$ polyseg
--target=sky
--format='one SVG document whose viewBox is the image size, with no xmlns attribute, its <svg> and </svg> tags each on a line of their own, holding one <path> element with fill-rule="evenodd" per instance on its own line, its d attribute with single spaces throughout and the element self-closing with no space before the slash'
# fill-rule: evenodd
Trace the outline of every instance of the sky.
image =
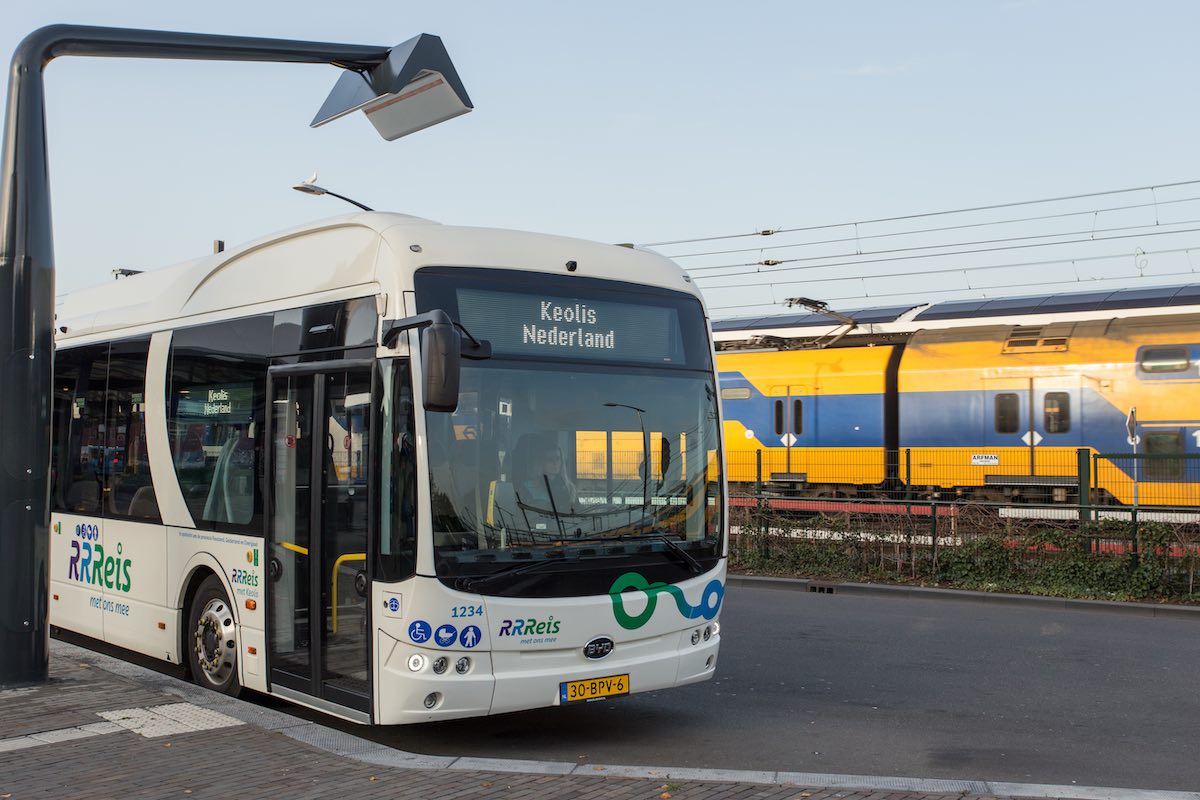
<svg viewBox="0 0 1200 800">
<path fill-rule="evenodd" d="M 474 112 L 394 142 L 384 142 L 360 113 L 315 130 L 307 126 L 340 72 L 329 66 L 63 58 L 47 67 L 48 129 L 59 293 L 110 280 L 113 268 L 152 269 L 209 253 L 215 238 L 233 244 L 350 209 L 334 199 L 304 196 L 289 187 L 318 170 L 320 184 L 373 207 L 457 224 L 529 230 L 614 242 L 710 241 L 655 246 L 696 275 L 715 317 L 783 313 L 786 298 L 803 295 L 848 309 L 979 295 L 1004 296 L 1186 282 L 1200 258 L 1200 182 L 1196 143 L 1200 112 L 1190 89 L 1200 69 L 1200 4 L 1185 0 L 1136 3 L 1053 0 L 817 2 L 465 2 L 213 0 L 199 4 L 112 0 L 10 0 L 0 30 L 0 49 L 11 53 L 26 32 L 58 22 L 394 46 L 423 31 L 441 36 L 475 105 Z M 1137 187 L 1143 190 L 977 212 L 877 220 Z M 794 227 L 816 230 L 729 239 L 712 238 Z"/>
</svg>

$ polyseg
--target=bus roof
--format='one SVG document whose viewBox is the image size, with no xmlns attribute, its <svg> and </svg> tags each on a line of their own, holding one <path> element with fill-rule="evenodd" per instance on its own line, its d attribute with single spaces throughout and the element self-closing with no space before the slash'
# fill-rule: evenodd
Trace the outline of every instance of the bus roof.
<svg viewBox="0 0 1200 800">
<path fill-rule="evenodd" d="M 306 305 L 383 294 L 387 299 L 385 317 L 404 317 L 403 293 L 413 291 L 413 273 L 422 266 L 498 268 L 558 273 L 631 282 L 686 292 L 704 301 L 683 271 L 672 261 L 651 251 L 544 234 L 483 228 L 448 226 L 413 216 L 384 212 L 357 212 L 302 225 L 210 255 L 165 268 L 145 272 L 59 297 L 56 313 L 57 342 L 111 337 L 119 332 L 133 334 Z M 576 269 L 568 273 L 567 262 L 575 262 Z"/>
</svg>

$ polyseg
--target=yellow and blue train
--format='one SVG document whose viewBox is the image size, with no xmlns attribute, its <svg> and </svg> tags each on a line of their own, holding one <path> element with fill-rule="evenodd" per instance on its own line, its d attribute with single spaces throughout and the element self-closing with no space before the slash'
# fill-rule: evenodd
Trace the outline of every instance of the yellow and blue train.
<svg viewBox="0 0 1200 800">
<path fill-rule="evenodd" d="M 1078 502 L 1082 474 L 1089 502 L 1175 506 L 1200 506 L 1200 284 L 1032 297 L 974 300 L 861 310 L 833 318 L 822 312 L 714 322 L 725 421 L 727 474 L 731 483 L 745 485 L 760 480 L 808 497 L 917 497 L 1013 501 Z"/>
</svg>

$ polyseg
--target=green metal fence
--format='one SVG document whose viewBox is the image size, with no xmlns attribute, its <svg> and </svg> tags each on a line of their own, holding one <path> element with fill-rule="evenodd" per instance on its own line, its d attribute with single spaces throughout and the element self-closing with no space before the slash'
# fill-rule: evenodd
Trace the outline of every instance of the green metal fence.
<svg viewBox="0 0 1200 800">
<path fill-rule="evenodd" d="M 745 572 L 860 581 L 901 581 L 975 589 L 1111 599 L 1185 598 L 1198 600 L 1196 574 L 1200 561 L 1200 514 L 1181 509 L 1166 517 L 1161 510 L 1109 508 L 1101 518 L 1083 521 L 1077 508 L 1028 504 L 1018 509 L 1020 514 L 1003 513 L 1011 507 L 965 502 L 809 501 L 739 495 L 731 498 L 731 568 Z"/>
<path fill-rule="evenodd" d="M 1059 459 L 1057 479 L 1040 484 L 977 482 L 963 490 L 915 485 L 902 480 L 870 486 L 835 486 L 774 479 L 756 463 L 755 480 L 733 484 L 730 505 L 732 566 L 747 571 L 859 580 L 900 580 L 983 589 L 1119 599 L 1196 597 L 1196 571 L 1200 557 L 1200 456 L 1095 453 L 1081 449 L 1070 451 L 1070 469 Z M 900 476 L 913 475 L 904 466 L 924 457 L 926 464 L 957 465 L 957 455 L 926 453 L 896 450 Z"/>
</svg>

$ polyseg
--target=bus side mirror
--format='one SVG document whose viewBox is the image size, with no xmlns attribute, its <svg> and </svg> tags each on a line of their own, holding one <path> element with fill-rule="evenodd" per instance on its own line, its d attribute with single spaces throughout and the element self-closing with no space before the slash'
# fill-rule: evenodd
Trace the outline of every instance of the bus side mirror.
<svg viewBox="0 0 1200 800">
<path fill-rule="evenodd" d="M 457 409 L 459 393 L 461 352 L 461 336 L 453 323 L 447 320 L 435 321 L 421 331 L 421 359 L 424 378 L 424 407 L 426 411 L 453 412 Z"/>
</svg>

